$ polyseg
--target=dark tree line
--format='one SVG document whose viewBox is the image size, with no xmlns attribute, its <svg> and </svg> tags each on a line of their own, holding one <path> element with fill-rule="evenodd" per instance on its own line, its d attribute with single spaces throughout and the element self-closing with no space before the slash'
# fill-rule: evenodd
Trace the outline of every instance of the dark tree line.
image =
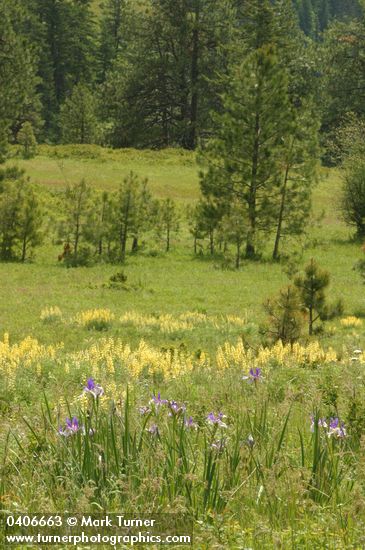
<svg viewBox="0 0 365 550">
<path fill-rule="evenodd" d="M 39 141 L 57 142 L 98 143 L 116 147 L 132 146 L 141 147 L 180 146 L 195 150 L 199 140 L 206 140 L 215 133 L 216 125 L 212 113 L 220 113 L 223 107 L 221 95 L 226 86 L 222 76 L 226 74 L 233 57 L 242 56 L 242 42 L 252 47 L 256 34 L 249 11 L 255 8 L 256 1 L 249 3 L 239 0 L 105 0 L 96 11 L 97 4 L 91 0 L 0 0 L 0 72 L 0 120 L 3 151 L 7 141 L 14 141 L 23 124 L 29 121 Z M 276 31 L 266 37 L 267 43 L 276 42 L 282 53 L 280 61 L 290 67 L 292 90 L 299 101 L 308 94 L 308 85 L 325 90 L 326 102 L 320 97 L 326 129 L 334 117 L 352 109 L 352 102 L 357 103 L 353 93 L 346 97 L 340 85 L 336 86 L 333 72 L 339 65 L 348 45 L 354 40 L 354 64 L 361 64 L 363 47 L 361 30 L 363 14 L 356 0 L 276 0 L 270 3 L 276 18 Z M 337 60 L 328 75 L 320 63 L 326 52 Z M 327 48 L 323 54 L 322 32 L 328 28 Z M 346 79 L 339 66 L 338 77 Z M 309 43 L 302 31 L 310 38 Z"/>
</svg>

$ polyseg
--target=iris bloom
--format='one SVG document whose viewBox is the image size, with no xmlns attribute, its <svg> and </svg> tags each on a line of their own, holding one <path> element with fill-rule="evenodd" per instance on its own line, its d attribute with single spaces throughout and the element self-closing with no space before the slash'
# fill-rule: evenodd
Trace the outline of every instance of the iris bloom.
<svg viewBox="0 0 365 550">
<path fill-rule="evenodd" d="M 218 413 L 218 415 L 216 415 L 212 412 L 207 415 L 207 422 L 213 425 L 216 425 L 222 428 L 227 428 L 227 424 L 223 422 L 223 418 L 225 418 L 225 415 L 221 412 Z"/>
<path fill-rule="evenodd" d="M 328 426 L 325 418 L 319 418 L 318 421 L 318 427 L 323 428 L 327 428 Z M 311 427 L 310 429 L 313 434 L 315 427 L 315 419 L 313 415 L 311 415 Z"/>
<path fill-rule="evenodd" d="M 251 448 L 254 446 L 255 442 L 254 438 L 253 438 L 252 434 L 249 434 L 249 435 L 246 441 L 247 445 Z"/>
<path fill-rule="evenodd" d="M 159 391 L 157 397 L 154 395 L 153 394 L 151 401 L 150 399 L 150 404 L 154 404 L 156 408 L 160 408 L 159 407 L 168 403 L 168 400 L 164 399 L 161 399 L 161 395 Z"/>
<path fill-rule="evenodd" d="M 251 368 L 248 375 L 243 376 L 242 379 L 243 380 L 248 380 L 250 384 L 251 383 L 256 382 L 261 379 L 262 375 L 262 373 L 261 369 L 257 367 L 258 368 Z"/>
<path fill-rule="evenodd" d="M 143 416 L 147 415 L 151 413 L 151 411 L 150 407 L 146 406 L 143 406 L 139 408 L 139 411 L 142 416 Z"/>
<path fill-rule="evenodd" d="M 169 401 L 168 403 L 170 410 L 169 415 L 172 416 L 177 416 L 186 411 L 186 407 L 185 404 L 179 404 L 175 401 Z"/>
<path fill-rule="evenodd" d="M 224 439 L 220 439 L 222 440 L 216 440 L 211 444 L 211 448 L 219 452 L 222 452 L 226 446 L 226 440 Z"/>
<path fill-rule="evenodd" d="M 84 392 L 91 394 L 95 399 L 103 395 L 104 394 L 104 390 L 103 389 L 100 385 L 95 383 L 95 381 L 91 378 L 89 378 L 85 387 L 84 388 Z"/>
<path fill-rule="evenodd" d="M 346 429 L 344 423 L 337 417 L 335 417 L 330 419 L 330 421 L 328 433 L 328 437 L 334 436 L 338 438 L 345 438 L 347 435 Z"/>
<path fill-rule="evenodd" d="M 157 436 L 159 433 L 158 426 L 156 424 L 152 424 L 147 430 L 151 435 Z"/>
<path fill-rule="evenodd" d="M 194 421 L 192 417 L 190 415 L 190 417 L 185 419 L 184 423 L 185 427 L 191 429 L 195 429 L 195 431 L 198 427 L 198 426 Z"/>
<path fill-rule="evenodd" d="M 71 419 L 67 417 L 65 422 L 66 424 L 64 428 L 60 427 L 58 431 L 60 435 L 67 437 L 76 433 L 81 429 L 82 429 L 76 416 Z"/>
</svg>

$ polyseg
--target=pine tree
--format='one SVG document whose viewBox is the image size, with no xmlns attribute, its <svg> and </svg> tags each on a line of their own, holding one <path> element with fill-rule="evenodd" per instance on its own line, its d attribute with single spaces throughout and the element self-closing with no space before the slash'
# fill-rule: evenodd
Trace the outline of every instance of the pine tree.
<svg viewBox="0 0 365 550">
<path fill-rule="evenodd" d="M 330 279 L 329 274 L 327 271 L 320 269 L 316 262 L 312 258 L 308 265 L 305 267 L 304 274 L 298 276 L 294 279 L 294 283 L 300 293 L 303 304 L 308 314 L 308 321 L 309 335 L 313 335 L 313 327 L 316 321 L 321 318 L 325 313 L 325 295 L 324 291 L 328 287 Z"/>
<path fill-rule="evenodd" d="M 242 255 L 242 248 L 247 237 L 248 226 L 247 211 L 244 205 L 240 201 L 236 200 L 230 205 L 229 212 L 223 216 L 220 227 L 226 242 L 234 243 L 236 249 L 235 260 L 235 265 L 236 269 L 239 269 Z"/>
<path fill-rule="evenodd" d="M 36 139 L 34 135 L 33 128 L 30 122 L 25 122 L 21 127 L 17 135 L 17 140 L 20 145 L 22 145 L 22 154 L 24 159 L 28 159 L 32 158 L 36 155 L 37 149 L 37 143 Z"/>
<path fill-rule="evenodd" d="M 171 244 L 171 239 L 172 235 L 178 233 L 180 228 L 179 221 L 179 215 L 176 204 L 172 199 L 168 198 L 159 203 L 158 210 L 157 232 L 161 237 L 163 234 L 165 241 L 165 248 L 166 252 L 169 252 Z"/>
<path fill-rule="evenodd" d="M 37 60 L 35 52 L 26 35 L 22 34 L 21 30 L 25 22 L 27 15 L 26 9 L 20 1 L 9 2 L 5 0 L 0 0 L 0 65 L 1 69 L 0 88 L 0 135 L 2 153 L 0 156 L 4 159 L 6 151 L 6 146 L 10 133 L 10 128 L 19 129 L 19 121 L 27 112 L 27 116 L 34 114 L 37 108 L 37 100 L 36 87 L 38 83 L 36 76 Z"/>
<path fill-rule="evenodd" d="M 137 175 L 131 172 L 123 181 L 120 185 L 114 205 L 114 226 L 113 230 L 115 239 L 118 247 L 118 257 L 121 262 L 124 262 L 126 257 L 127 243 L 129 237 L 133 236 L 133 243 L 132 250 L 136 249 L 138 245 L 138 238 L 142 230 L 150 223 L 150 219 L 147 214 L 150 203 L 150 194 L 148 190 L 148 181 L 145 179 L 141 180 Z"/>
<path fill-rule="evenodd" d="M 91 0 L 31 0 L 34 5 L 33 11 L 39 20 L 40 28 L 39 38 L 41 42 L 40 54 L 41 60 L 39 67 L 39 74 L 41 78 L 40 92 L 42 99 L 46 135 L 52 139 L 59 139 L 58 118 L 60 107 L 69 95 L 74 86 L 80 82 L 93 83 L 95 72 L 95 26 L 91 4 Z"/>
<path fill-rule="evenodd" d="M 72 260 L 74 260 L 74 265 L 77 265 L 80 244 L 84 238 L 87 231 L 87 225 L 89 213 L 91 206 L 91 189 L 84 179 L 77 183 L 67 185 L 62 203 L 63 210 L 65 219 L 65 223 L 62 227 L 62 235 L 66 242 L 71 244 L 71 248 Z"/>
<path fill-rule="evenodd" d="M 38 195 L 33 187 L 29 183 L 25 183 L 21 199 L 21 204 L 18 221 L 18 239 L 21 251 L 20 256 L 20 261 L 23 262 L 27 259 L 30 252 L 37 246 L 41 244 L 43 239 L 42 228 L 44 214 Z"/>
<path fill-rule="evenodd" d="M 303 318 L 301 313 L 302 303 L 297 289 L 290 284 L 288 287 L 281 289 L 277 297 L 270 299 L 264 304 L 264 308 L 268 316 L 268 325 L 267 332 L 274 341 L 280 341 L 284 344 L 292 344 L 299 339 L 302 330 L 303 322 Z"/>
<path fill-rule="evenodd" d="M 299 236 L 304 232 L 310 215 L 311 207 L 311 194 L 316 178 L 318 155 L 318 122 L 312 106 L 304 103 L 299 107 L 292 109 L 292 125 L 283 139 L 283 147 L 280 160 L 281 170 L 281 182 L 277 199 L 277 206 L 274 210 L 275 224 L 275 237 L 273 253 L 273 259 L 278 260 L 280 244 L 284 236 Z"/>
<path fill-rule="evenodd" d="M 136 9 L 132 19 L 134 28 L 125 53 L 116 59 L 103 88 L 103 92 L 111 109 L 106 106 L 103 116 L 106 123 L 119 126 L 119 131 L 128 142 L 141 146 L 167 146 L 176 144 L 194 150 L 199 135 L 210 126 L 210 110 L 212 103 L 217 102 L 216 90 L 212 82 L 212 77 L 223 62 L 222 49 L 229 36 L 229 12 L 226 1 L 218 4 L 213 0 L 148 0 L 145 4 L 145 10 Z M 113 131 L 114 137 L 118 140 L 118 135 Z"/>
<path fill-rule="evenodd" d="M 289 128 L 292 114 L 289 101 L 287 76 L 280 66 L 274 49 L 269 46 L 263 46 L 246 57 L 241 65 L 230 70 L 230 89 L 223 99 L 224 113 L 216 115 L 217 137 L 212 140 L 201 153 L 201 161 L 206 170 L 201 173 L 201 188 L 204 195 L 228 204 L 234 199 L 238 199 L 247 207 L 248 227 L 246 242 L 246 257 L 255 257 L 257 232 L 268 228 L 268 224 L 272 223 L 272 206 L 269 199 L 277 188 L 278 178 L 278 159 L 283 139 Z"/>
<path fill-rule="evenodd" d="M 30 251 L 42 242 L 42 234 L 41 229 L 43 221 L 43 213 L 37 191 L 23 175 L 20 171 L 8 170 L 1 174 L 0 197 L 0 260 L 5 261 L 19 260 L 23 262 L 28 258 Z"/>
<path fill-rule="evenodd" d="M 111 70 L 116 59 L 123 51 L 126 47 L 126 42 L 129 31 L 128 27 L 131 23 L 126 3 L 126 0 L 106 0 L 101 7 L 101 16 L 99 46 L 98 52 L 99 64 L 99 79 L 104 82 L 108 72 Z"/>
<path fill-rule="evenodd" d="M 62 106 L 60 119 L 61 123 L 62 138 L 64 143 L 71 143 L 80 144 L 95 143 L 97 135 L 96 103 L 93 95 L 85 84 L 79 84 L 74 87 L 71 95 Z"/>
</svg>

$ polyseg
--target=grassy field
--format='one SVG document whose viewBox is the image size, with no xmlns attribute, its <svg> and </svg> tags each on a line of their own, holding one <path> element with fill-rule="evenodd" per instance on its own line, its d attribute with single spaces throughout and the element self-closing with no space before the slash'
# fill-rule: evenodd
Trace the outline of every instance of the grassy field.
<svg viewBox="0 0 365 550">
<path fill-rule="evenodd" d="M 92 267 L 68 269 L 56 260 L 60 250 L 51 233 L 30 263 L 0 263 L 0 512 L 13 511 L 127 512 L 134 514 L 166 512 L 185 514 L 194 521 L 195 548 L 316 549 L 363 548 L 365 517 L 364 465 L 365 407 L 364 344 L 365 302 L 363 282 L 353 267 L 363 253 L 338 215 L 341 180 L 339 172 L 322 168 L 314 196 L 314 215 L 320 222 L 310 221 L 306 238 L 300 243 L 286 243 L 287 249 L 299 252 L 300 269 L 312 256 L 331 273 L 330 303 L 342 297 L 346 308 L 343 317 L 355 315 L 357 319 L 346 327 L 339 318 L 326 322 L 323 333 L 312 338 L 303 337 L 299 345 L 262 347 L 260 327 L 265 318 L 262 302 L 287 283 L 286 264 L 272 263 L 269 258 L 270 242 L 262 261 L 244 262 L 239 270 L 225 268 L 222 256 L 194 255 L 187 227 L 174 239 L 171 252 L 163 253 L 163 243 L 150 243 L 140 253 L 128 256 L 124 266 L 99 264 Z M 114 151 L 93 147 L 41 147 L 37 158 L 26 161 L 14 157 L 8 164 L 16 163 L 45 190 L 62 190 L 66 184 L 84 178 L 97 189 L 113 191 L 130 170 L 149 178 L 151 189 L 158 198 L 172 197 L 183 207 L 199 198 L 198 171 L 193 154 L 177 150 L 156 152 L 130 150 Z M 109 277 L 122 269 L 127 276 L 127 290 L 110 288 Z M 102 386 L 104 396 L 82 391 L 89 377 Z M 78 423 L 69 428 L 65 418 L 76 417 Z M 44 310 L 57 306 L 56 314 Z"/>
<path fill-rule="evenodd" d="M 284 265 L 274 264 L 267 260 L 260 262 L 245 262 L 239 271 L 221 269 L 221 257 L 210 258 L 209 254 L 193 257 L 192 240 L 185 227 L 177 237 L 169 254 L 162 253 L 163 245 L 156 257 L 150 255 L 148 249 L 142 254 L 129 257 L 124 268 L 129 283 L 137 288 L 131 292 L 106 289 L 109 276 L 118 271 L 118 266 L 100 265 L 90 268 L 66 269 L 56 261 L 61 248 L 47 242 L 37 253 L 33 262 L 25 265 L 0 264 L 0 298 L 2 305 L 0 313 L 0 326 L 3 331 L 8 331 L 15 340 L 24 337 L 31 331 L 36 331 L 42 341 L 52 342 L 55 337 L 79 344 L 83 334 L 63 332 L 53 335 L 49 327 L 44 328 L 39 319 L 40 311 L 47 306 L 59 306 L 65 315 L 72 316 L 78 310 L 96 307 L 109 308 L 118 315 L 130 310 L 136 310 L 145 313 L 180 313 L 190 310 L 202 310 L 212 315 L 219 313 L 245 315 L 257 324 L 263 320 L 262 302 L 288 282 Z M 119 183 L 131 170 L 149 179 L 152 192 L 159 198 L 170 197 L 184 205 L 199 198 L 198 172 L 193 153 L 171 150 L 156 152 L 130 150 L 114 151 L 91 147 L 80 148 L 64 147 L 51 148 L 44 146 L 36 158 L 28 161 L 17 161 L 32 180 L 48 188 L 62 189 L 67 182 L 75 182 L 83 178 L 98 189 L 115 190 Z M 363 283 L 353 266 L 362 256 L 359 245 L 350 242 L 350 233 L 339 217 L 338 200 L 341 182 L 337 172 L 322 169 L 319 183 L 314 194 L 315 217 L 321 216 L 320 224 L 309 228 L 300 266 L 313 257 L 331 273 L 331 300 L 344 299 L 346 314 L 365 315 L 365 300 Z M 297 243 L 287 243 L 286 247 L 300 250 Z M 129 332 L 128 337 L 140 337 Z"/>
</svg>

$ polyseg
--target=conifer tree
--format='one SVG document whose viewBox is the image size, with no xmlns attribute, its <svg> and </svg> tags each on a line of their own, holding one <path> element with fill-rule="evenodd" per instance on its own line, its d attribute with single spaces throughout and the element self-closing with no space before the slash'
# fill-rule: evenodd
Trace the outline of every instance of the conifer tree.
<svg viewBox="0 0 365 550">
<path fill-rule="evenodd" d="M 22 126 L 17 135 L 17 139 L 18 143 L 22 146 L 22 154 L 24 159 L 29 159 L 35 156 L 37 151 L 37 142 L 33 130 L 33 128 L 30 122 L 25 122 Z"/>
<path fill-rule="evenodd" d="M 201 174 L 201 188 L 204 195 L 228 204 L 234 199 L 238 199 L 246 206 L 248 222 L 246 245 L 246 257 L 254 257 L 256 253 L 256 239 L 258 230 L 267 230 L 272 218 L 270 198 L 277 189 L 279 168 L 278 163 L 284 137 L 290 126 L 292 115 L 289 101 L 287 76 L 280 66 L 274 49 L 270 46 L 263 46 L 246 57 L 241 65 L 230 70 L 230 90 L 223 98 L 224 112 L 216 115 L 217 137 L 211 140 L 201 154 L 201 161 L 205 169 Z"/>
<path fill-rule="evenodd" d="M 300 337 L 303 324 L 303 317 L 301 312 L 302 304 L 298 291 L 294 286 L 290 285 L 285 288 L 281 289 L 277 297 L 267 300 L 263 306 L 268 316 L 268 323 L 267 332 L 274 341 L 280 341 L 284 344 L 293 344 Z"/>
<path fill-rule="evenodd" d="M 281 172 L 279 176 L 281 181 L 275 201 L 277 206 L 274 207 L 275 231 L 273 254 L 273 259 L 278 260 L 280 253 L 280 244 L 283 237 L 301 235 L 304 231 L 310 215 L 311 207 L 311 193 L 316 180 L 318 153 L 318 123 L 313 106 L 304 103 L 299 107 L 292 109 L 292 123 L 290 129 L 283 137 L 283 146 L 280 157 Z"/>
<path fill-rule="evenodd" d="M 80 245 L 87 231 L 87 224 L 89 217 L 89 213 L 91 206 L 91 189 L 84 179 L 77 183 L 67 185 L 62 203 L 62 207 L 65 217 L 65 223 L 62 228 L 63 236 L 66 242 L 72 246 L 71 252 L 74 265 L 77 265 L 79 251 Z"/>
<path fill-rule="evenodd" d="M 96 104 L 94 97 L 88 87 L 83 84 L 77 84 L 74 88 L 70 97 L 66 100 L 61 109 L 61 114 L 60 118 L 62 137 L 64 143 L 86 144 L 95 142 L 97 135 Z"/>
<path fill-rule="evenodd" d="M 172 199 L 168 198 L 159 203 L 158 212 L 157 231 L 160 236 L 164 235 L 165 243 L 165 248 L 166 252 L 169 252 L 171 243 L 171 238 L 174 233 L 178 233 L 180 227 L 179 222 L 179 215 L 176 204 Z"/>
<path fill-rule="evenodd" d="M 294 283 L 300 293 L 303 305 L 308 313 L 308 321 L 309 335 L 313 335 L 313 328 L 316 321 L 324 316 L 326 312 L 325 307 L 325 289 L 328 287 L 330 279 L 329 274 L 327 271 L 321 269 L 312 258 L 308 265 L 305 267 L 304 274 L 296 277 L 295 276 Z"/>
<path fill-rule="evenodd" d="M 129 30 L 128 28 L 131 22 L 129 17 L 126 0 L 106 0 L 101 7 L 101 16 L 99 46 L 98 56 L 99 60 L 99 80 L 105 81 L 107 74 L 112 68 L 117 57 L 122 53 L 125 48 Z"/>
</svg>

